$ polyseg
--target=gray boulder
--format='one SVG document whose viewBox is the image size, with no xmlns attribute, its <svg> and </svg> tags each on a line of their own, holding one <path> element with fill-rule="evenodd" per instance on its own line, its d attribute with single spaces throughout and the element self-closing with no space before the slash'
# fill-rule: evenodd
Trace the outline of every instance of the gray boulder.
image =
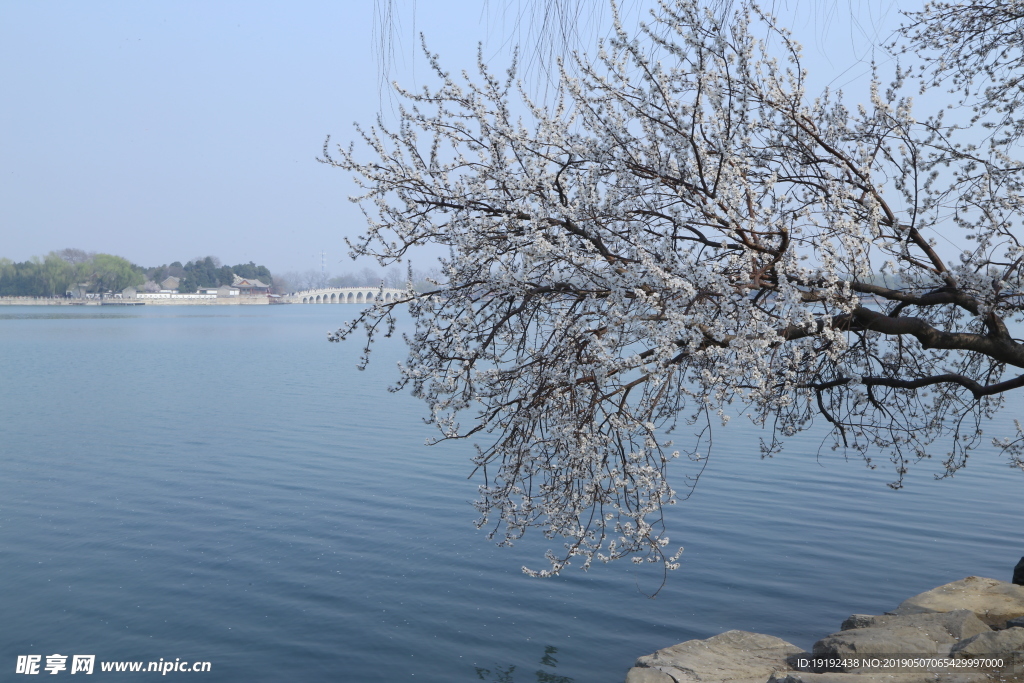
<svg viewBox="0 0 1024 683">
<path fill-rule="evenodd" d="M 841 626 L 841 630 L 847 630 L 859 628 L 864 628 L 870 626 L 876 618 L 876 615 L 854 614 L 842 622 Z"/>
<path fill-rule="evenodd" d="M 972 611 L 977 617 L 993 628 L 1004 628 L 1007 621 L 1016 617 L 1024 616 L 1024 587 L 993 579 L 971 576 L 930 590 L 908 599 L 899 605 L 891 614 L 902 615 L 929 613 L 941 613 L 965 609 Z"/>
<path fill-rule="evenodd" d="M 815 656 L 844 658 L 882 657 L 896 655 L 947 655 L 951 647 L 960 641 L 991 630 L 969 610 L 958 610 L 953 612 L 904 615 L 857 615 L 843 623 L 854 627 L 827 636 L 814 644 L 812 651 Z"/>
<path fill-rule="evenodd" d="M 791 670 L 789 659 L 804 652 L 801 648 L 776 637 L 737 630 L 732 630 L 704 640 L 687 641 L 639 658 L 625 679 L 630 683 L 765 683 L 772 674 Z"/>
<path fill-rule="evenodd" d="M 1001 657 L 1008 661 L 1015 653 L 1024 651 L 1024 628 L 1014 627 L 1003 630 L 982 633 L 961 642 L 954 646 L 951 651 L 951 656 L 961 658 L 978 658 Z"/>
<path fill-rule="evenodd" d="M 926 628 L 938 627 L 945 630 L 951 637 L 958 641 L 991 630 L 988 626 L 969 610 L 965 609 L 942 613 L 925 613 L 913 615 L 853 615 L 842 623 L 842 630 L 873 628 L 916 626 Z"/>
<path fill-rule="evenodd" d="M 625 683 L 675 683 L 675 679 L 672 676 L 657 669 L 633 667 L 628 671 Z"/>
</svg>

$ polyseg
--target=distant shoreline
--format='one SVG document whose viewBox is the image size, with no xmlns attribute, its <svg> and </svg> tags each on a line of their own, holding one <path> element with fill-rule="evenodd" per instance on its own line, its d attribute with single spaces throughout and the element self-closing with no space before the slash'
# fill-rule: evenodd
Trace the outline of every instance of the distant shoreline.
<svg viewBox="0 0 1024 683">
<path fill-rule="evenodd" d="M 98 306 L 102 305 L 125 306 L 141 305 L 152 306 L 211 305 L 341 304 L 369 305 L 377 301 L 386 303 L 404 300 L 409 294 L 408 290 L 384 287 L 363 286 L 359 287 L 324 288 L 283 294 L 247 294 L 227 296 L 167 292 L 158 294 L 149 293 L 139 296 L 132 290 L 128 290 L 123 294 L 107 294 L 101 298 L 0 296 L 0 306 Z"/>
<path fill-rule="evenodd" d="M 108 298 L 100 299 L 81 299 L 38 297 L 0 297 L 0 306 L 140 306 L 223 305 L 266 305 L 271 303 L 271 298 L 267 296 L 247 296 L 243 297 L 228 297 L 205 299 L 157 299 L 142 301 L 131 299 Z"/>
</svg>

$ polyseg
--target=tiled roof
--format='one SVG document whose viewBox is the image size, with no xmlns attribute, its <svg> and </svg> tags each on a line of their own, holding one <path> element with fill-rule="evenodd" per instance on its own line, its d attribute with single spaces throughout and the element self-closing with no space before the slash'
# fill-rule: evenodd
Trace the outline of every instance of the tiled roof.
<svg viewBox="0 0 1024 683">
<path fill-rule="evenodd" d="M 248 279 L 236 277 L 235 281 L 232 284 L 233 287 L 246 288 L 269 288 L 269 285 L 263 283 L 257 279 Z"/>
</svg>

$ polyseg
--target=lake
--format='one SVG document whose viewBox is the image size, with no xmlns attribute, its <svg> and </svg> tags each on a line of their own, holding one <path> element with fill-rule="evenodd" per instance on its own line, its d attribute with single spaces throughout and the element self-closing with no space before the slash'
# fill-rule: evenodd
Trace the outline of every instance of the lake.
<svg viewBox="0 0 1024 683">
<path fill-rule="evenodd" d="M 385 681 L 620 682 L 636 657 L 674 643 L 735 628 L 770 633 L 807 648 L 852 613 L 880 613 L 923 590 L 973 574 L 1008 580 L 1024 549 L 1024 473 L 1009 468 L 991 448 L 977 451 L 967 469 L 952 479 L 932 482 L 933 466 L 919 465 L 901 492 L 886 488 L 893 474 L 820 448 L 821 433 L 795 438 L 781 457 L 759 459 L 756 430 L 738 418 L 715 434 L 715 449 L 694 496 L 669 509 L 670 537 L 686 549 L 663 591 L 649 599 L 660 577 L 623 561 L 544 580 L 522 575 L 521 565 L 543 566 L 544 539 L 527 537 L 514 548 L 497 548 L 473 527 L 476 482 L 469 480 L 471 443 L 423 444 L 435 429 L 421 422 L 425 406 L 407 394 L 387 392 L 405 350 L 400 340 L 381 340 L 368 371 L 358 372 L 359 343 L 328 344 L 325 334 L 356 314 L 354 305 L 192 307 L 2 307 L 0 316 L 0 668 L 13 673 L 18 655 L 95 654 L 98 678 L 152 681 L 153 674 L 101 673 L 100 661 L 210 661 L 210 673 L 167 675 L 206 681 Z M 1003 416 L 1024 414 L 1016 395 Z M 1003 419 L 991 433 L 1009 434 Z"/>
</svg>

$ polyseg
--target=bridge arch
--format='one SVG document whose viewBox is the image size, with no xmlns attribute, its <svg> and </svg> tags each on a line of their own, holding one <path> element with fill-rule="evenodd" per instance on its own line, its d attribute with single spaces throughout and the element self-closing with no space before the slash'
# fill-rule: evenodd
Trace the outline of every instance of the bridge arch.
<svg viewBox="0 0 1024 683">
<path fill-rule="evenodd" d="M 377 301 L 390 303 L 401 299 L 402 290 L 391 288 L 382 289 L 378 288 L 356 287 L 342 288 L 327 288 L 312 290 L 308 290 L 280 296 L 275 303 L 343 303 L 370 304 Z"/>
</svg>

